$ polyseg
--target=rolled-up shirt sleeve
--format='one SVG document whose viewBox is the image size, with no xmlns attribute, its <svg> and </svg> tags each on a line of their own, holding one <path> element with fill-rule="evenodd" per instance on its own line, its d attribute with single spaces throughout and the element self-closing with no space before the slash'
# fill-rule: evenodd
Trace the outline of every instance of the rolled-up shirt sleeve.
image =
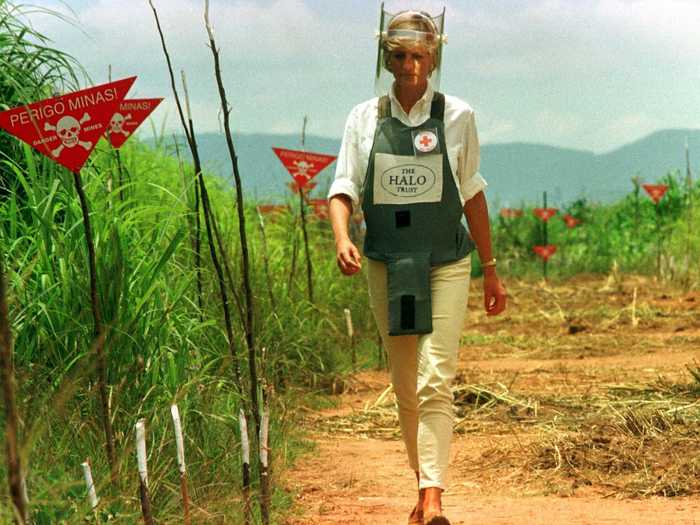
<svg viewBox="0 0 700 525">
<path fill-rule="evenodd" d="M 458 176 L 460 183 L 460 192 L 466 203 L 478 193 L 486 188 L 487 184 L 485 180 L 479 172 L 480 160 L 480 146 L 476 126 L 474 113 L 472 110 L 468 115 L 464 133 L 464 143 L 465 145 L 459 160 L 459 172 Z"/>
<path fill-rule="evenodd" d="M 361 186 L 360 181 L 360 172 L 358 164 L 359 154 L 359 139 L 356 118 L 357 108 L 354 108 L 350 113 L 346 122 L 344 133 L 339 153 L 336 162 L 336 166 L 335 177 L 330 187 L 327 198 L 329 199 L 335 195 L 340 194 L 348 195 L 352 200 L 355 209 L 359 204 Z"/>
</svg>

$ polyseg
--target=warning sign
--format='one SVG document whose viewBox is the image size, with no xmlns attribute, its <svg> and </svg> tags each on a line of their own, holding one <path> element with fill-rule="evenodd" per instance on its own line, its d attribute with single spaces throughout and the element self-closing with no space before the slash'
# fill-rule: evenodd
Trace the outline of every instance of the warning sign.
<svg viewBox="0 0 700 525">
<path fill-rule="evenodd" d="M 12 135 L 25 142 L 43 154 L 74 172 L 79 171 L 103 134 L 109 121 L 135 80 L 136 76 L 18 107 L 0 113 L 0 127 Z"/>
<path fill-rule="evenodd" d="M 303 188 L 310 180 L 326 167 L 334 161 L 337 157 L 328 155 L 273 147 L 273 150 L 286 169 L 295 180 L 299 188 Z"/>
<path fill-rule="evenodd" d="M 117 149 L 121 147 L 124 143 L 162 101 L 164 98 L 153 98 L 151 99 L 135 99 L 123 100 L 119 105 L 118 111 L 112 115 L 105 133 L 105 137 L 109 140 L 112 146 Z"/>
<path fill-rule="evenodd" d="M 539 256 L 546 262 L 556 251 L 556 245 L 537 245 L 533 247 L 533 251 Z"/>
<path fill-rule="evenodd" d="M 534 214 L 543 221 L 546 222 L 557 213 L 558 209 L 554 208 L 535 208 L 533 211 Z"/>
<path fill-rule="evenodd" d="M 577 226 L 577 225 L 581 223 L 582 222 L 578 219 L 569 214 L 563 215 L 563 219 L 565 223 L 568 228 L 573 228 Z"/>
<path fill-rule="evenodd" d="M 647 192 L 656 205 L 665 194 L 668 189 L 668 185 L 662 184 L 643 184 L 643 189 Z"/>
</svg>

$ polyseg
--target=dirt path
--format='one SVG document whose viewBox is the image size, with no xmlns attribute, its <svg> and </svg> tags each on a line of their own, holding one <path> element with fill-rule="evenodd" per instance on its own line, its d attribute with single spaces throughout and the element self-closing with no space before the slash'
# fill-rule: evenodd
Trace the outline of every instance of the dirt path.
<svg viewBox="0 0 700 525">
<path fill-rule="evenodd" d="M 514 296 L 507 317 L 489 320 L 478 311 L 480 282 L 472 283 L 469 312 L 460 359 L 460 371 L 455 387 L 477 385 L 498 396 L 476 410 L 469 406 L 457 410 L 456 429 L 453 441 L 447 491 L 443 495 L 443 509 L 453 524 L 593 524 L 700 524 L 700 498 L 690 484 L 683 497 L 624 497 L 631 487 L 639 487 L 638 472 L 614 469 L 586 472 L 582 464 L 569 463 L 570 469 L 541 467 L 552 438 L 547 429 L 558 424 L 559 418 L 579 417 L 567 427 L 579 440 L 591 436 L 575 401 L 588 408 L 600 400 L 617 400 L 620 392 L 648 392 L 651 386 L 688 383 L 688 369 L 700 355 L 699 295 L 667 290 L 639 279 L 612 283 L 594 278 L 581 278 L 556 287 L 512 282 L 508 289 Z M 383 525 L 404 524 L 416 500 L 416 479 L 410 470 L 393 411 L 393 393 L 377 401 L 390 382 L 387 371 L 363 371 L 352 378 L 336 407 L 318 412 L 308 410 L 302 421 L 318 448 L 300 459 L 284 480 L 289 489 L 297 493 L 297 516 L 286 525 L 375 523 Z M 634 316 L 638 325 L 634 327 L 630 302 L 634 286 L 639 286 Z M 682 480 L 673 479 L 677 489 Z"/>
</svg>

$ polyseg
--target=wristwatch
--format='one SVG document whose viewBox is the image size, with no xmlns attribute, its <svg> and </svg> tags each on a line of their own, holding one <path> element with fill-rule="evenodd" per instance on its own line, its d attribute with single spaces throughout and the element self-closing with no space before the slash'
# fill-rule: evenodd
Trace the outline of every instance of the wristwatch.
<svg viewBox="0 0 700 525">
<path fill-rule="evenodd" d="M 481 265 L 482 268 L 493 266 L 494 268 L 496 265 L 496 260 L 497 259 L 493 258 L 486 262 L 482 262 Z"/>
</svg>

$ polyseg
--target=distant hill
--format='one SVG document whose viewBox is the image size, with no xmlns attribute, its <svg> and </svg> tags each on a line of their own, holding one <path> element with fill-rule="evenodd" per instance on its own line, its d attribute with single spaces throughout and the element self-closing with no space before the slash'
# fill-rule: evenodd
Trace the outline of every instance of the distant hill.
<svg viewBox="0 0 700 525">
<path fill-rule="evenodd" d="M 633 187 L 629 179 L 637 173 L 645 181 L 654 182 L 669 171 L 677 169 L 685 170 L 684 144 L 687 136 L 692 166 L 697 166 L 700 161 L 700 130 L 677 129 L 657 131 L 641 139 L 606 153 L 597 155 L 588 151 L 561 148 L 547 145 L 522 143 L 482 144 L 481 149 L 481 164 L 480 171 L 489 184 L 486 193 L 491 206 L 517 206 L 522 202 L 529 203 L 540 202 L 543 191 L 547 190 L 549 203 L 559 205 L 583 196 L 593 201 L 611 202 L 630 192 Z M 296 149 L 300 147 L 298 135 L 239 134 L 234 137 L 245 194 L 263 201 L 274 202 L 284 200 L 289 193 L 285 184 L 290 178 L 272 151 L 272 146 Z M 206 167 L 232 180 L 231 166 L 224 138 L 221 134 L 206 133 L 197 136 L 200 153 Z M 306 150 L 336 155 L 340 145 L 340 139 L 306 136 Z M 335 162 L 317 177 L 319 183 L 313 194 L 320 197 L 325 195 L 335 172 Z"/>
</svg>

